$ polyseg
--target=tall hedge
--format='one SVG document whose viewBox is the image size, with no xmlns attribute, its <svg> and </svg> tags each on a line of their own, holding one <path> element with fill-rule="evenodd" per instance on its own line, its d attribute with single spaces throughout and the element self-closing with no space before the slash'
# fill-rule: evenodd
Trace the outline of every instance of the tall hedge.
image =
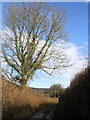
<svg viewBox="0 0 90 120">
<path fill-rule="evenodd" d="M 69 87 L 63 92 L 62 97 L 60 100 L 59 105 L 58 103 L 57 108 L 55 114 L 56 114 L 55 117 L 56 120 L 58 119 L 62 120 L 67 119 L 77 119 L 75 120 L 80 119 L 78 120 L 88 119 L 86 120 L 90 119 L 89 112 L 90 111 L 89 104 L 90 98 L 89 100 L 90 86 L 90 67 L 89 67 L 85 69 L 79 73 L 75 75 L 75 77 L 71 82 Z"/>
</svg>

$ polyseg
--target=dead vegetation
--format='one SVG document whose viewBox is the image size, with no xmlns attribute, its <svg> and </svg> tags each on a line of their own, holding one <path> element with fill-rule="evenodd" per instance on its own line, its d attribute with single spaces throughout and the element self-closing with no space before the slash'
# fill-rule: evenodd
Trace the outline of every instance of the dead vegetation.
<svg viewBox="0 0 90 120">
<path fill-rule="evenodd" d="M 3 107 L 2 113 L 2 117 L 5 118 L 27 118 L 31 116 L 33 114 L 40 109 L 44 108 L 45 106 L 45 108 L 53 105 L 56 103 L 56 100 L 46 96 L 44 94 L 33 92 L 35 91 L 30 90 L 30 88 L 25 87 L 21 89 L 19 86 L 15 85 L 12 84 L 2 78 L 2 109 Z"/>
</svg>

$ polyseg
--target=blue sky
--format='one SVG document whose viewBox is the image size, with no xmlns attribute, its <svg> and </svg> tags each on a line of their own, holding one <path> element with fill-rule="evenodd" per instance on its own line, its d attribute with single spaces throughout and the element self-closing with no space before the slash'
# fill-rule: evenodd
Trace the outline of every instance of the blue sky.
<svg viewBox="0 0 90 120">
<path fill-rule="evenodd" d="M 57 7 L 61 7 L 60 6 L 66 10 L 67 12 L 67 22 L 68 22 L 66 26 L 66 30 L 70 33 L 70 40 L 68 40 L 74 43 L 78 46 L 82 46 L 84 43 L 86 39 L 87 41 L 88 37 L 88 23 L 87 25 L 88 19 L 88 3 L 86 2 L 62 2 L 64 3 L 60 2 L 58 3 L 53 3 L 51 4 L 56 4 Z"/>
<path fill-rule="evenodd" d="M 61 7 L 67 11 L 67 21 L 66 30 L 68 31 L 70 35 L 68 43 L 70 43 L 71 52 L 72 57 L 77 57 L 76 64 L 75 62 L 76 66 L 72 68 L 68 68 L 72 70 L 66 70 L 62 76 L 50 76 L 44 73 L 40 73 L 39 79 L 38 77 L 37 77 L 33 79 L 34 80 L 29 82 L 30 86 L 35 87 L 47 87 L 47 88 L 51 86 L 53 84 L 62 84 L 63 87 L 65 87 L 69 86 L 70 82 L 73 77 L 74 74 L 78 71 L 77 69 L 81 70 L 80 69 L 84 66 L 83 63 L 85 61 L 81 60 L 80 59 L 80 55 L 82 56 L 86 56 L 87 52 L 88 42 L 88 3 L 86 2 L 55 2 L 53 4 L 53 2 L 48 4 L 52 5 L 55 4 L 58 8 Z M 75 70 L 75 73 L 74 72 Z"/>
<path fill-rule="evenodd" d="M 67 20 L 66 29 L 69 33 L 70 35 L 68 43 L 65 45 L 67 46 L 66 53 L 68 53 L 69 56 L 72 57 L 71 61 L 75 62 L 75 65 L 73 67 L 66 69 L 62 75 L 60 76 L 50 76 L 42 72 L 37 72 L 37 76 L 31 81 L 28 82 L 28 85 L 32 86 L 30 87 L 44 88 L 48 88 L 53 84 L 62 84 L 63 87 L 65 87 L 69 86 L 71 80 L 76 72 L 80 71 L 80 70 L 84 65 L 85 60 L 83 58 L 87 56 L 88 39 L 88 3 L 86 2 L 55 2 L 50 2 L 52 3 L 47 3 L 52 6 L 53 4 L 60 8 L 60 7 L 66 10 L 67 12 Z"/>
</svg>

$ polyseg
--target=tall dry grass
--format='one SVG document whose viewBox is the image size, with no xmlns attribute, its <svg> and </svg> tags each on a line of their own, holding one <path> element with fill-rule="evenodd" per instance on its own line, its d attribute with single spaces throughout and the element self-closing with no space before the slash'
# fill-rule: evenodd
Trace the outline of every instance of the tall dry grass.
<svg viewBox="0 0 90 120">
<path fill-rule="evenodd" d="M 59 119 L 62 120 L 70 119 L 74 120 L 72 119 L 78 120 L 76 119 L 82 120 L 86 119 L 89 120 L 90 118 L 89 109 L 90 111 L 89 105 L 89 101 L 90 101 L 89 97 L 90 89 L 90 68 L 87 68 L 85 69 L 79 73 L 77 74 L 76 74 L 75 78 L 71 81 L 70 86 L 67 88 L 66 89 L 61 96 L 60 101 L 60 102 L 57 107 L 57 109 L 55 113 L 55 120 Z"/>
<path fill-rule="evenodd" d="M 2 109 L 3 107 L 2 113 L 2 117 L 5 118 L 27 118 L 29 117 L 34 113 L 40 109 L 45 108 L 43 107 L 48 107 L 53 105 L 57 102 L 51 98 L 44 95 L 45 94 L 37 93 L 33 92 L 35 91 L 30 90 L 30 88 L 24 87 L 21 89 L 19 86 L 15 85 L 12 84 L 2 78 Z"/>
</svg>

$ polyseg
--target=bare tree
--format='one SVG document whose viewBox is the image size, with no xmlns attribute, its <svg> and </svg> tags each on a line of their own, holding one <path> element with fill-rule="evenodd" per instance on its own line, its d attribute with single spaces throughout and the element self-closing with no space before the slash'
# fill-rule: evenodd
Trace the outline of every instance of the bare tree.
<svg viewBox="0 0 90 120">
<path fill-rule="evenodd" d="M 5 70 L 3 67 L 4 74 L 5 73 L 9 79 L 14 80 L 20 82 L 21 85 L 26 85 L 27 81 L 30 79 L 32 79 L 35 74 L 36 70 L 42 70 L 47 73 L 51 75 L 52 75 L 60 69 L 64 67 L 68 67 L 68 60 L 65 54 L 54 47 L 57 41 L 61 41 L 61 43 L 67 39 L 67 35 L 64 29 L 64 27 L 66 19 L 65 11 L 61 9 L 59 10 L 55 7 L 51 8 L 47 3 L 33 3 L 29 2 L 31 3 L 10 3 L 8 4 L 4 13 L 4 17 L 3 21 L 4 25 L 4 31 L 3 38 L 2 51 L 4 60 L 5 60 L 10 68 L 9 70 Z"/>
</svg>

